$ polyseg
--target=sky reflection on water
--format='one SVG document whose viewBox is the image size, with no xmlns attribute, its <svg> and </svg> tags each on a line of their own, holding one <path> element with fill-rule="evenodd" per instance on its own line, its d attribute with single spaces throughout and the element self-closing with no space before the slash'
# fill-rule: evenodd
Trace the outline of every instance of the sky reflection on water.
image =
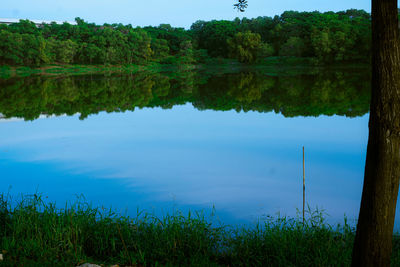
<svg viewBox="0 0 400 267">
<path fill-rule="evenodd" d="M 173 207 L 184 210 L 191 209 L 209 209 L 214 205 L 221 218 L 227 223 L 250 222 L 266 214 L 274 215 L 278 212 L 294 217 L 297 209 L 302 207 L 302 145 L 306 150 L 306 165 L 307 203 L 326 209 L 330 222 L 343 222 L 344 213 L 352 220 L 357 216 L 361 194 L 368 129 L 368 115 L 355 118 L 332 116 L 286 118 L 275 113 L 199 111 L 188 104 L 168 110 L 147 108 L 125 113 L 100 113 L 80 122 L 77 115 L 71 117 L 63 116 L 36 120 L 31 122 L 15 121 L 0 124 L 0 169 L 3 179 L 0 188 L 3 193 L 11 186 L 11 194 L 42 192 L 51 200 L 61 204 L 74 199 L 74 195 L 84 194 L 87 200 L 94 204 L 124 210 L 133 215 L 137 208 L 153 210 L 158 214 L 167 212 Z"/>
</svg>

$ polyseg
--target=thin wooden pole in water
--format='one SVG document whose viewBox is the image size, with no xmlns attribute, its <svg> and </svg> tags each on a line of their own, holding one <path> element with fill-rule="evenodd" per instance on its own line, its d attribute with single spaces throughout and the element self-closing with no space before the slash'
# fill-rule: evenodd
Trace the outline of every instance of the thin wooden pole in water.
<svg viewBox="0 0 400 267">
<path fill-rule="evenodd" d="M 305 158 L 304 145 L 303 148 L 303 211 L 302 209 L 303 213 L 303 224 L 304 226 L 305 216 Z"/>
</svg>

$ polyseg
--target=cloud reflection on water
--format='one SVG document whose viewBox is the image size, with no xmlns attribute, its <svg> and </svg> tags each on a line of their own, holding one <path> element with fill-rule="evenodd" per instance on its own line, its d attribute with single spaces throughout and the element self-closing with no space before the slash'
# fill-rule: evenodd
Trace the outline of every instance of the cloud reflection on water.
<svg viewBox="0 0 400 267">
<path fill-rule="evenodd" d="M 301 146 L 306 146 L 307 201 L 313 208 L 317 205 L 326 209 L 333 221 L 342 221 L 344 213 L 353 218 L 357 215 L 361 192 L 367 135 L 368 115 L 355 118 L 332 116 L 285 118 L 281 115 L 271 113 L 198 111 L 189 104 L 168 110 L 146 108 L 133 112 L 92 115 L 82 122 L 75 117 L 56 117 L 28 122 L 16 121 L 0 125 L 0 157 L 7 163 L 0 164 L 0 170 L 3 175 L 2 191 L 6 191 L 9 185 L 13 186 L 12 192 L 34 191 L 37 185 L 42 189 L 53 190 L 42 185 L 51 182 L 53 187 L 65 187 L 65 191 L 56 196 L 56 201 L 62 201 L 72 195 L 83 193 L 96 202 L 101 202 L 96 196 L 102 198 L 104 203 L 123 209 L 134 210 L 139 206 L 146 208 L 155 205 L 172 203 L 186 207 L 202 207 L 209 208 L 214 204 L 217 209 L 241 220 L 250 220 L 265 213 L 274 215 L 278 211 L 282 214 L 295 215 L 295 209 L 302 206 L 302 169 Z M 17 169 L 35 165 L 29 173 Z"/>
</svg>

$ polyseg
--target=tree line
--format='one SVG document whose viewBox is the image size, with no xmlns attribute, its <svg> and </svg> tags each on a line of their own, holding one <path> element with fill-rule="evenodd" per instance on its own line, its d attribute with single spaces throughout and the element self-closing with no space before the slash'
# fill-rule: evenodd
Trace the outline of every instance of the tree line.
<svg viewBox="0 0 400 267">
<path fill-rule="evenodd" d="M 371 51 L 371 15 L 363 10 L 350 9 L 346 11 L 321 13 L 317 11 L 309 12 L 286 11 L 279 16 L 236 19 L 231 21 L 225 20 L 197 21 L 188 29 L 173 27 L 167 23 L 157 26 L 135 27 L 131 25 L 113 24 L 98 25 L 76 18 L 76 25 L 50 23 L 37 27 L 32 21 L 24 20 L 8 25 L 0 25 L 0 65 L 11 65 L 39 66 L 50 64 L 145 64 L 153 62 L 164 64 L 192 64 L 205 63 L 212 58 L 232 58 L 244 63 L 253 63 L 270 56 L 310 57 L 316 64 L 327 64 L 346 61 L 368 63 Z"/>
</svg>

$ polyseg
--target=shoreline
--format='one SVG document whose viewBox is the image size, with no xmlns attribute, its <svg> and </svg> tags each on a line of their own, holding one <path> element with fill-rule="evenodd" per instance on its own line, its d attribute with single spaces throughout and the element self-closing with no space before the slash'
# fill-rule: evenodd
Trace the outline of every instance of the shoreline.
<svg viewBox="0 0 400 267">
<path fill-rule="evenodd" d="M 193 64 L 163 64 L 156 62 L 140 65 L 128 64 L 130 65 L 112 65 L 108 64 L 102 65 L 78 64 L 54 64 L 41 66 L 37 67 L 0 65 L 0 78 L 21 77 L 32 75 L 63 75 L 67 74 L 72 75 L 83 74 L 110 73 L 124 73 L 131 74 L 142 71 L 157 72 L 171 72 L 194 71 L 225 71 L 258 70 L 269 69 L 273 70 L 298 69 L 323 70 L 338 69 L 363 69 L 370 68 L 370 64 L 350 62 L 344 62 L 331 65 L 318 65 L 310 58 L 280 57 L 270 57 L 261 60 L 257 63 L 253 64 L 244 64 L 232 59 L 212 59 L 205 63 Z"/>
<path fill-rule="evenodd" d="M 347 223 L 346 217 L 343 225 L 329 225 L 324 221 L 324 212 L 308 210 L 304 225 L 300 218 L 278 217 L 259 222 L 255 227 L 221 225 L 215 226 L 212 222 L 214 214 L 208 215 L 203 212 L 190 212 L 186 215 L 178 211 L 160 218 L 150 213 L 141 213 L 135 217 L 122 216 L 111 210 L 92 206 L 81 199 L 60 209 L 37 193 L 23 197 L 15 203 L 10 195 L 0 194 L 0 252 L 4 258 L 2 262 L 7 266 L 23 265 L 28 266 L 77 266 L 85 262 L 89 262 L 108 266 L 114 264 L 121 266 L 237 266 L 308 266 L 312 265 L 325 266 L 345 266 L 350 265 L 355 229 Z M 392 265 L 397 266 L 400 262 L 400 234 L 395 232 L 393 239 Z"/>
</svg>

